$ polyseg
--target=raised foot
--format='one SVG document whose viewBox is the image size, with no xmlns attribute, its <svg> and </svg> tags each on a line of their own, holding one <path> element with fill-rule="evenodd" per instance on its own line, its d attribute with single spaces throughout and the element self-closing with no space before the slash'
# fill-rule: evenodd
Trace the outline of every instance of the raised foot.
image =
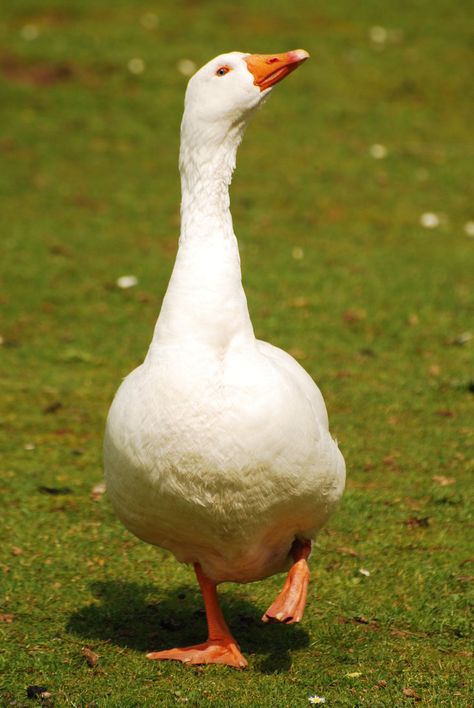
<svg viewBox="0 0 474 708">
<path fill-rule="evenodd" d="M 305 559 L 301 559 L 293 565 L 288 574 L 283 588 L 279 595 L 262 617 L 262 622 L 274 622 L 278 621 L 284 623 L 289 624 L 298 622 L 302 619 L 306 603 L 307 592 L 309 577 L 309 570 Z"/>
<path fill-rule="evenodd" d="M 191 664 L 210 664 L 212 663 L 228 665 L 240 669 L 247 667 L 248 663 L 240 651 L 239 647 L 235 642 L 228 640 L 209 640 L 204 643 L 184 648 L 177 648 L 156 652 L 152 652 L 145 655 L 152 660 L 175 660 Z"/>
</svg>

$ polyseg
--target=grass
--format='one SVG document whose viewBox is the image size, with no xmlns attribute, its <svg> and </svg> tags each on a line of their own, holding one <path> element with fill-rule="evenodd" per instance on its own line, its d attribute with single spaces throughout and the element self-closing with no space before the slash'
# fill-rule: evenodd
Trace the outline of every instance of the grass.
<svg viewBox="0 0 474 708">
<path fill-rule="evenodd" d="M 472 312 L 472 241 L 464 227 L 472 219 L 472 115 L 467 4 L 437 0 L 390 4 L 335 2 L 163 2 L 4 0 L 0 30 L 2 318 L 1 496 L 2 500 L 0 694 L 5 705 L 29 706 L 26 687 L 47 685 L 53 705 L 94 706 L 304 706 L 315 692 L 336 706 L 470 705 L 469 590 L 472 586 L 472 512 L 469 506 L 472 392 Z M 223 608 L 251 665 L 245 674 L 222 667 L 193 668 L 145 661 L 144 651 L 203 639 L 205 624 L 193 574 L 164 552 L 141 543 L 123 530 L 105 498 L 91 500 L 91 489 L 101 478 L 101 439 L 107 410 L 118 383 L 144 356 L 174 259 L 178 229 L 178 132 L 185 81 L 175 66 L 182 57 L 201 63 L 224 50 L 278 51 L 299 46 L 307 48 L 314 58 L 276 90 L 246 134 L 232 191 L 234 220 L 241 246 L 244 280 L 257 335 L 293 352 L 320 384 L 348 465 L 348 486 L 341 509 L 318 539 L 311 563 L 313 575 L 306 618 L 299 627 L 262 626 L 258 619 L 281 585 L 281 576 L 253 585 L 223 587 Z M 138 287 L 125 291 L 115 287 L 116 278 L 129 272 L 139 277 Z M 440 215 L 438 228 L 422 228 L 419 217 L 428 211 Z M 145 73 L 134 76 L 126 66 L 134 56 L 145 61 Z M 370 39 L 370 28 L 382 25 L 388 33 L 383 43 Z M 85 645 L 101 657 L 93 668 L 80 651 Z M 384 160 L 370 156 L 373 143 L 388 147 Z M 42 494 L 40 487 L 62 488 L 63 495 Z"/>
</svg>

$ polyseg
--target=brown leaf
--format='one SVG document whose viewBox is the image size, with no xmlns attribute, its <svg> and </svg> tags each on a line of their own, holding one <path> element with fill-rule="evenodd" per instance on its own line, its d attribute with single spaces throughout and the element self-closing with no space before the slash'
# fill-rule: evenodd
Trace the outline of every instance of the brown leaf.
<svg viewBox="0 0 474 708">
<path fill-rule="evenodd" d="M 346 323 L 351 324 L 358 322 L 366 318 L 366 311 L 364 310 L 348 309 L 343 314 L 343 319 Z"/>
<path fill-rule="evenodd" d="M 84 647 L 81 649 L 81 653 L 90 667 L 95 667 L 97 663 L 99 660 L 99 655 L 94 652 L 88 647 Z"/>
<path fill-rule="evenodd" d="M 436 411 L 438 415 L 442 417 L 451 418 L 455 416 L 455 412 L 450 409 L 439 409 Z"/>
<path fill-rule="evenodd" d="M 23 554 L 23 550 L 19 547 L 14 546 L 14 547 L 11 548 L 11 554 L 14 556 L 19 556 Z"/>
<path fill-rule="evenodd" d="M 403 692 L 404 696 L 410 698 L 414 698 L 416 701 L 421 700 L 421 696 L 414 691 L 413 689 L 409 688 L 403 688 Z"/>
<path fill-rule="evenodd" d="M 411 528 L 420 527 L 427 527 L 430 525 L 429 518 L 431 517 L 411 517 L 402 523 Z"/>
<path fill-rule="evenodd" d="M 349 547 L 338 547 L 337 549 L 336 547 L 336 552 L 342 555 L 347 555 L 353 557 L 358 557 L 358 556 L 357 552 L 353 549 Z"/>
<path fill-rule="evenodd" d="M 383 458 L 383 464 L 388 467 L 395 470 L 399 470 L 400 469 L 397 461 L 394 455 L 389 455 Z"/>
<path fill-rule="evenodd" d="M 415 633 L 408 630 L 398 629 L 395 628 L 390 631 L 391 636 L 404 638 L 408 637 L 417 636 Z"/>
<path fill-rule="evenodd" d="M 387 685 L 387 681 L 385 680 L 379 680 L 377 684 L 378 687 L 385 688 Z"/>
<path fill-rule="evenodd" d="M 355 622 L 362 624 L 369 624 L 370 622 L 371 621 L 364 616 L 355 616 L 354 618 Z"/>
<path fill-rule="evenodd" d="M 453 484 L 456 482 L 455 478 L 449 478 L 442 475 L 436 475 L 432 477 L 432 480 L 436 482 L 441 486 L 448 486 Z"/>
<path fill-rule="evenodd" d="M 380 629 L 380 622 L 376 619 L 372 619 L 370 620 L 364 616 L 360 616 L 350 617 L 339 616 L 336 621 L 340 624 L 351 624 L 360 625 L 360 628 L 366 630 L 376 630 Z"/>
<path fill-rule="evenodd" d="M 11 624 L 12 623 L 14 619 L 14 615 L 12 614 L 0 614 L 0 622 L 3 622 Z"/>
</svg>

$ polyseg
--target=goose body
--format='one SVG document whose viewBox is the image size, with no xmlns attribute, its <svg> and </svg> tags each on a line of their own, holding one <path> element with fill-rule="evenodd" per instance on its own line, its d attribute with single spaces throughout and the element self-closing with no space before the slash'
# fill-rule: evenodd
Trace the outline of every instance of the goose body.
<svg viewBox="0 0 474 708">
<path fill-rule="evenodd" d="M 235 154 L 248 118 L 282 75 L 270 76 L 277 56 L 284 76 L 308 56 L 302 49 L 280 55 L 247 55 L 236 52 L 218 57 L 195 74 L 188 87 L 181 133 L 182 224 L 180 242 L 175 264 L 146 360 L 123 381 L 110 408 L 105 437 L 105 468 L 108 493 L 119 518 L 138 538 L 171 551 L 179 561 L 194 564 L 204 596 L 222 581 L 251 582 L 288 569 L 295 561 L 295 543 L 305 549 L 337 506 L 343 492 L 345 476 L 344 459 L 330 434 L 323 396 L 309 375 L 288 353 L 255 338 L 242 285 L 238 248 L 229 208 L 228 188 L 235 163 Z M 198 664 L 215 660 L 207 648 L 203 662 L 201 655 L 171 656 L 161 651 L 150 658 L 176 658 Z"/>
</svg>

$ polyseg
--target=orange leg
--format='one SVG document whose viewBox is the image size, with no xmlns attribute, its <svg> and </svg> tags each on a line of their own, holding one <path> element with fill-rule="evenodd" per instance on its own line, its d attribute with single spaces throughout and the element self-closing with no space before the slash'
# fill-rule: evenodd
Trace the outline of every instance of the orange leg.
<svg viewBox="0 0 474 708">
<path fill-rule="evenodd" d="M 301 541 L 295 540 L 291 551 L 295 562 L 289 571 L 282 590 L 276 599 L 262 617 L 262 622 L 273 622 L 278 621 L 289 624 L 299 622 L 302 618 L 304 612 L 306 601 L 309 576 L 309 571 L 307 560 L 311 551 L 311 541 Z"/>
<path fill-rule="evenodd" d="M 195 571 L 204 600 L 208 625 L 208 639 L 204 643 L 184 648 L 180 648 L 148 653 L 147 658 L 155 660 L 176 660 L 192 664 L 206 664 L 213 663 L 224 664 L 241 669 L 248 665 L 226 623 L 218 602 L 216 584 L 204 575 L 200 565 L 195 563 Z"/>
</svg>

